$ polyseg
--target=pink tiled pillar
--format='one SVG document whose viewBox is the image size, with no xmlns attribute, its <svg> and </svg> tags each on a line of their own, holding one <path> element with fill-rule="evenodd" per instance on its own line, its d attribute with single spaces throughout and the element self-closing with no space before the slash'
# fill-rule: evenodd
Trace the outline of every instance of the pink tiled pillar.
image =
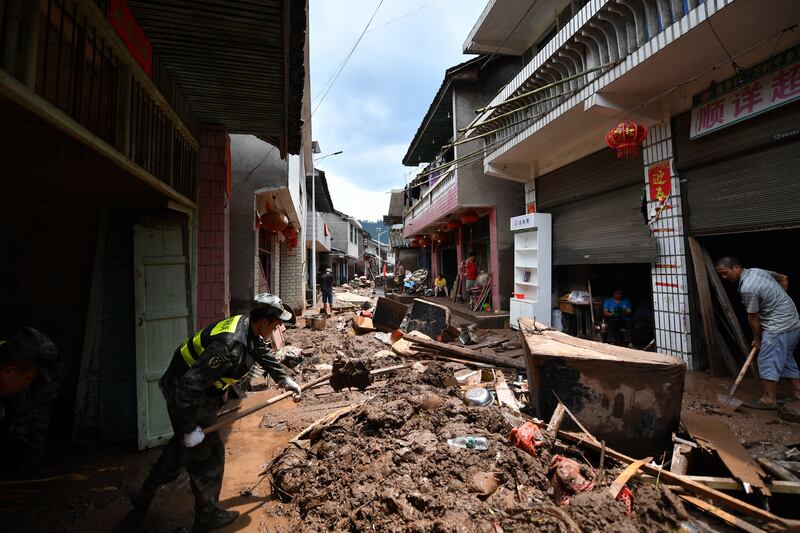
<svg viewBox="0 0 800 533">
<path fill-rule="evenodd" d="M 203 124 L 200 133 L 199 193 L 198 204 L 199 221 L 198 236 L 198 259 L 197 322 L 196 327 L 200 328 L 226 317 L 229 313 L 229 214 L 228 205 L 229 145 L 230 141 L 226 129 L 220 125 Z"/>
<path fill-rule="evenodd" d="M 501 297 L 499 288 L 500 288 L 499 278 L 500 272 L 498 245 L 498 234 L 497 225 L 496 208 L 492 207 L 489 211 L 488 215 L 489 219 L 490 251 L 490 270 L 492 273 L 491 289 L 492 307 L 493 310 L 500 309 Z"/>
</svg>

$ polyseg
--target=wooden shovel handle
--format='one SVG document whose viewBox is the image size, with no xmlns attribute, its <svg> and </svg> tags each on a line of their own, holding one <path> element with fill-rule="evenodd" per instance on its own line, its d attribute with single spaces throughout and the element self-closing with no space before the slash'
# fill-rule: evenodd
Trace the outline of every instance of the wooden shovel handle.
<svg viewBox="0 0 800 533">
<path fill-rule="evenodd" d="M 758 347 L 753 347 L 750 352 L 742 368 L 741 369 L 729 394 L 729 400 L 732 399 L 737 389 L 744 377 L 747 371 L 759 349 Z"/>
</svg>

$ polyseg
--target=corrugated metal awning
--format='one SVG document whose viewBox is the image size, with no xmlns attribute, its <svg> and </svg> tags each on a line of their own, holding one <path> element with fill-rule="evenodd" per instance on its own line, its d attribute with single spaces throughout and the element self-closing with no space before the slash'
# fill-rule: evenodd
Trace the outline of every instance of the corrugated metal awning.
<svg viewBox="0 0 800 533">
<path fill-rule="evenodd" d="M 204 122 L 224 124 L 230 132 L 258 135 L 279 147 L 282 152 L 299 153 L 302 99 L 305 74 L 305 34 L 307 19 L 306 0 L 128 0 L 131 9 L 153 45 L 154 51 L 178 83 L 198 119 Z"/>
</svg>

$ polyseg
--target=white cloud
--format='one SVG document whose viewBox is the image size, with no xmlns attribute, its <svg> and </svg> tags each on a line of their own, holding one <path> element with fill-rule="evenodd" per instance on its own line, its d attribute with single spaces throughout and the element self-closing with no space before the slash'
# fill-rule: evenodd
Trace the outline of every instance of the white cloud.
<svg viewBox="0 0 800 533">
<path fill-rule="evenodd" d="M 461 54 L 461 46 L 488 0 L 438 0 L 416 13 L 384 27 L 379 27 L 426 4 L 431 0 L 398 1 L 385 0 L 373 24 L 376 30 L 366 34 L 332 89 L 312 119 L 313 137 L 320 142 L 324 154 L 342 150 L 344 154 L 324 160 L 319 166 L 326 171 L 335 208 L 358 218 L 377 219 L 387 212 L 389 198 L 386 191 L 403 186 L 410 169 L 402 165 L 401 160 L 442 80 L 446 69 L 470 58 Z M 311 80 L 315 106 L 327 81 L 350 49 L 380 0 L 310 0 Z"/>
</svg>

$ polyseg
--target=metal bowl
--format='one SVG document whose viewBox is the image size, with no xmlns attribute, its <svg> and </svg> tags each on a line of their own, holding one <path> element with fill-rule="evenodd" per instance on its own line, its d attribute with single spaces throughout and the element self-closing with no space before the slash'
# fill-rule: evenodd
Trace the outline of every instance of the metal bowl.
<svg viewBox="0 0 800 533">
<path fill-rule="evenodd" d="M 473 387 L 465 392 L 464 400 L 468 405 L 477 406 L 487 406 L 493 403 L 493 397 L 490 391 L 482 387 Z"/>
</svg>

